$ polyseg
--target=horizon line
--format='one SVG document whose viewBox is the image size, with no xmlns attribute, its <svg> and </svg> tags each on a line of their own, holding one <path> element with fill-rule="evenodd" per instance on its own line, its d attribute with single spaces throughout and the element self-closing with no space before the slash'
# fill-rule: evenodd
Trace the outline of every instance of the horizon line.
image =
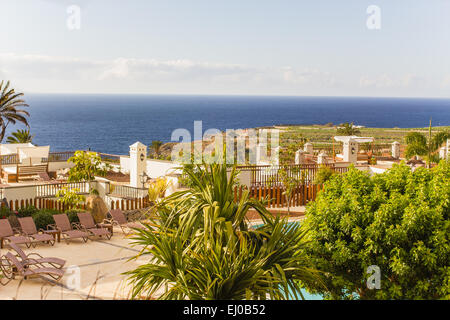
<svg viewBox="0 0 450 320">
<path fill-rule="evenodd" d="M 117 95 L 154 96 L 193 96 L 216 97 L 263 97 L 308 98 L 357 98 L 380 99 L 440 99 L 449 100 L 450 96 L 402 96 L 369 96 L 347 95 L 293 95 L 271 94 L 220 94 L 214 93 L 210 94 L 204 93 L 114 93 L 100 92 L 96 93 L 82 92 L 29 92 L 23 91 L 24 95 L 86 95 Z"/>
</svg>

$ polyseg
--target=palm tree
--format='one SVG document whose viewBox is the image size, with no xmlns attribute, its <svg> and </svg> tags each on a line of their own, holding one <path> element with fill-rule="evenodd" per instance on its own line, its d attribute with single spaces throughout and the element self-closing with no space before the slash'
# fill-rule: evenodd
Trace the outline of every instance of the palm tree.
<svg viewBox="0 0 450 320">
<path fill-rule="evenodd" d="M 158 157 L 160 152 L 160 149 L 163 144 L 163 142 L 158 140 L 153 140 L 151 145 L 151 149 L 152 149 L 156 157 Z"/>
<path fill-rule="evenodd" d="M 11 144 L 18 143 L 31 143 L 34 136 L 30 134 L 30 130 L 20 130 L 20 129 L 15 132 L 11 133 L 11 136 L 7 137 L 7 143 L 13 143 Z"/>
<path fill-rule="evenodd" d="M 309 259 L 304 255 L 305 231 L 296 223 L 288 223 L 286 219 L 275 218 L 269 213 L 262 203 L 249 197 L 249 191 L 244 191 L 240 200 L 235 200 L 233 191 L 236 184 L 237 173 L 234 168 L 228 173 L 226 165 L 214 164 L 184 168 L 185 173 L 192 181 L 190 188 L 173 194 L 156 205 L 156 217 L 150 218 L 144 229 L 135 231 L 134 243 L 144 248 L 135 258 L 148 255 L 148 262 L 127 273 L 132 286 L 132 297 L 150 297 L 159 290 L 165 291 L 158 299 L 206 299 L 210 300 L 231 299 L 281 299 L 303 297 L 300 290 L 301 282 L 322 283 L 317 271 L 310 269 Z M 254 209 L 260 216 L 263 222 L 258 228 L 251 228 L 246 217 L 249 209 Z"/>
<path fill-rule="evenodd" d="M 339 128 L 337 130 L 337 134 L 341 135 L 350 136 L 356 135 L 360 133 L 360 130 L 355 127 L 354 126 L 353 122 L 351 123 L 345 123 L 341 124 Z"/>
<path fill-rule="evenodd" d="M 437 152 L 441 146 L 446 140 L 450 138 L 450 131 L 440 131 L 433 136 L 432 135 L 432 130 L 431 121 L 430 119 L 429 135 L 428 139 L 423 133 L 419 132 L 411 132 L 406 135 L 405 140 L 407 144 L 405 155 L 407 159 L 409 159 L 414 156 L 423 156 L 427 158 L 427 163 L 429 168 L 431 162 L 437 162 L 439 161 Z"/>
<path fill-rule="evenodd" d="M 25 100 L 21 99 L 24 93 L 16 93 L 14 89 L 9 89 L 10 84 L 9 80 L 5 85 L 3 79 L 0 84 L 0 142 L 3 140 L 6 130 L 9 124 L 16 124 L 16 122 L 24 123 L 28 128 L 29 126 L 26 116 L 29 116 L 29 113 L 25 110 L 18 108 L 23 107 L 28 107 L 28 104 L 25 103 Z"/>
</svg>

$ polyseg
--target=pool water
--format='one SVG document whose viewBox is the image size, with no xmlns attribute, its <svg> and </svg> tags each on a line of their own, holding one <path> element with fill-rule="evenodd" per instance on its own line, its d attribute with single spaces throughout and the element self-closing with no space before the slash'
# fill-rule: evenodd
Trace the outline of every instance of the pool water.
<svg viewBox="0 0 450 320">
<path fill-rule="evenodd" d="M 305 300 L 323 300 L 323 296 L 319 294 L 312 294 L 308 292 L 304 289 L 301 289 L 301 293 L 302 293 Z M 261 224 L 256 225 L 252 226 L 252 228 L 256 228 L 255 229 L 263 225 Z M 294 223 L 300 223 L 298 222 L 291 222 Z M 301 297 L 298 298 L 301 300 Z"/>
</svg>

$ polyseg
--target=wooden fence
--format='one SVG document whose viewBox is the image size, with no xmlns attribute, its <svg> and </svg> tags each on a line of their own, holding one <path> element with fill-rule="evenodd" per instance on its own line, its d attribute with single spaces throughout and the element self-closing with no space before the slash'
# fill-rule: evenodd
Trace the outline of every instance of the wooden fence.
<svg viewBox="0 0 450 320">
<path fill-rule="evenodd" d="M 56 199 L 40 198 L 36 198 L 32 199 L 25 199 L 12 201 L 12 200 L 8 202 L 9 208 L 14 211 L 26 208 L 30 206 L 33 206 L 39 209 L 50 209 L 62 212 L 69 210 L 74 208 L 66 205 Z M 112 209 L 120 209 L 124 211 L 130 210 L 134 210 L 147 208 L 150 204 L 147 196 L 146 198 L 134 199 L 130 199 L 112 200 L 110 203 Z M 87 205 L 83 204 L 80 209 L 85 210 Z M 2 203 L 1 205 L 2 207 L 6 204 Z"/>
<path fill-rule="evenodd" d="M 316 175 L 321 166 L 317 164 L 301 164 L 297 165 L 275 166 L 240 166 L 236 168 L 240 171 L 251 171 L 251 177 L 250 186 L 273 186 L 282 185 L 280 174 L 280 170 L 282 169 L 286 170 L 288 176 L 296 178 L 304 184 L 308 185 L 313 184 Z M 348 167 L 337 167 L 333 164 L 323 164 L 328 167 L 329 167 L 339 174 L 348 171 Z"/>
<path fill-rule="evenodd" d="M 237 186 L 234 190 L 234 197 L 235 201 L 239 201 L 241 198 L 243 193 L 247 190 L 249 191 L 249 196 L 258 200 L 267 200 L 266 207 L 274 208 L 277 207 L 287 207 L 287 197 L 284 193 L 286 189 L 282 186 L 278 185 L 279 186 L 253 186 L 249 188 L 245 186 Z M 291 197 L 290 206 L 304 206 L 309 202 L 315 200 L 318 193 L 323 189 L 323 185 L 303 184 L 295 188 Z"/>
<path fill-rule="evenodd" d="M 373 153 L 375 155 L 380 155 L 380 156 L 384 154 L 391 153 L 392 143 L 380 143 L 370 144 L 372 143 L 367 144 L 361 143 L 359 146 L 359 150 Z M 325 152 L 327 155 L 332 156 L 334 150 L 334 154 L 343 154 L 343 148 L 342 144 L 338 144 L 338 143 L 334 145 L 326 143 L 321 144 L 314 144 L 313 149 L 315 156 L 321 152 Z"/>
<path fill-rule="evenodd" d="M 116 209 L 120 209 L 124 211 L 131 210 L 143 209 L 149 207 L 150 203 L 148 197 L 144 197 L 146 198 L 125 199 L 115 200 L 111 200 L 110 205 L 111 210 Z"/>
<path fill-rule="evenodd" d="M 73 151 L 65 151 L 63 152 L 50 152 L 48 158 L 48 162 L 67 162 L 68 159 L 74 156 L 75 152 Z"/>
<path fill-rule="evenodd" d="M 8 202 L 9 208 L 14 211 L 26 208 L 30 206 L 33 206 L 39 209 L 50 209 L 58 211 L 63 212 L 67 210 L 73 209 L 73 207 L 70 207 L 55 199 L 43 198 L 36 198 L 32 199 L 25 199 L 12 201 L 12 200 Z M 86 205 L 82 205 L 81 209 L 86 209 Z M 2 208 L 4 205 L 2 202 Z"/>
</svg>

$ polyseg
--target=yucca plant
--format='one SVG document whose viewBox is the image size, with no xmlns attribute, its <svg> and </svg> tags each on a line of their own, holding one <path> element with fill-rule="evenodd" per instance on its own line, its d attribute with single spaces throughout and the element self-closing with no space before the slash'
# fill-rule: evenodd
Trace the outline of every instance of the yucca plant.
<svg viewBox="0 0 450 320">
<path fill-rule="evenodd" d="M 232 299 L 285 299 L 302 297 L 299 286 L 303 282 L 320 282 L 319 273 L 309 267 L 309 262 L 303 253 L 305 233 L 297 223 L 289 224 L 287 220 L 273 217 L 266 209 L 263 203 L 249 197 L 248 191 L 243 193 L 239 200 L 235 201 L 233 188 L 236 184 L 237 173 L 234 167 L 228 174 L 226 165 L 214 164 L 185 168 L 185 173 L 191 180 L 191 188 L 175 193 L 157 204 L 156 215 L 142 230 L 136 230 L 133 243 L 144 247 L 137 257 L 148 256 L 148 262 L 127 273 L 133 288 L 132 293 L 133 298 L 153 296 L 157 291 L 163 291 L 159 299 L 201 299 L 209 300 Z M 263 222 L 258 228 L 251 228 L 246 216 L 250 208 L 258 212 Z"/>
</svg>

